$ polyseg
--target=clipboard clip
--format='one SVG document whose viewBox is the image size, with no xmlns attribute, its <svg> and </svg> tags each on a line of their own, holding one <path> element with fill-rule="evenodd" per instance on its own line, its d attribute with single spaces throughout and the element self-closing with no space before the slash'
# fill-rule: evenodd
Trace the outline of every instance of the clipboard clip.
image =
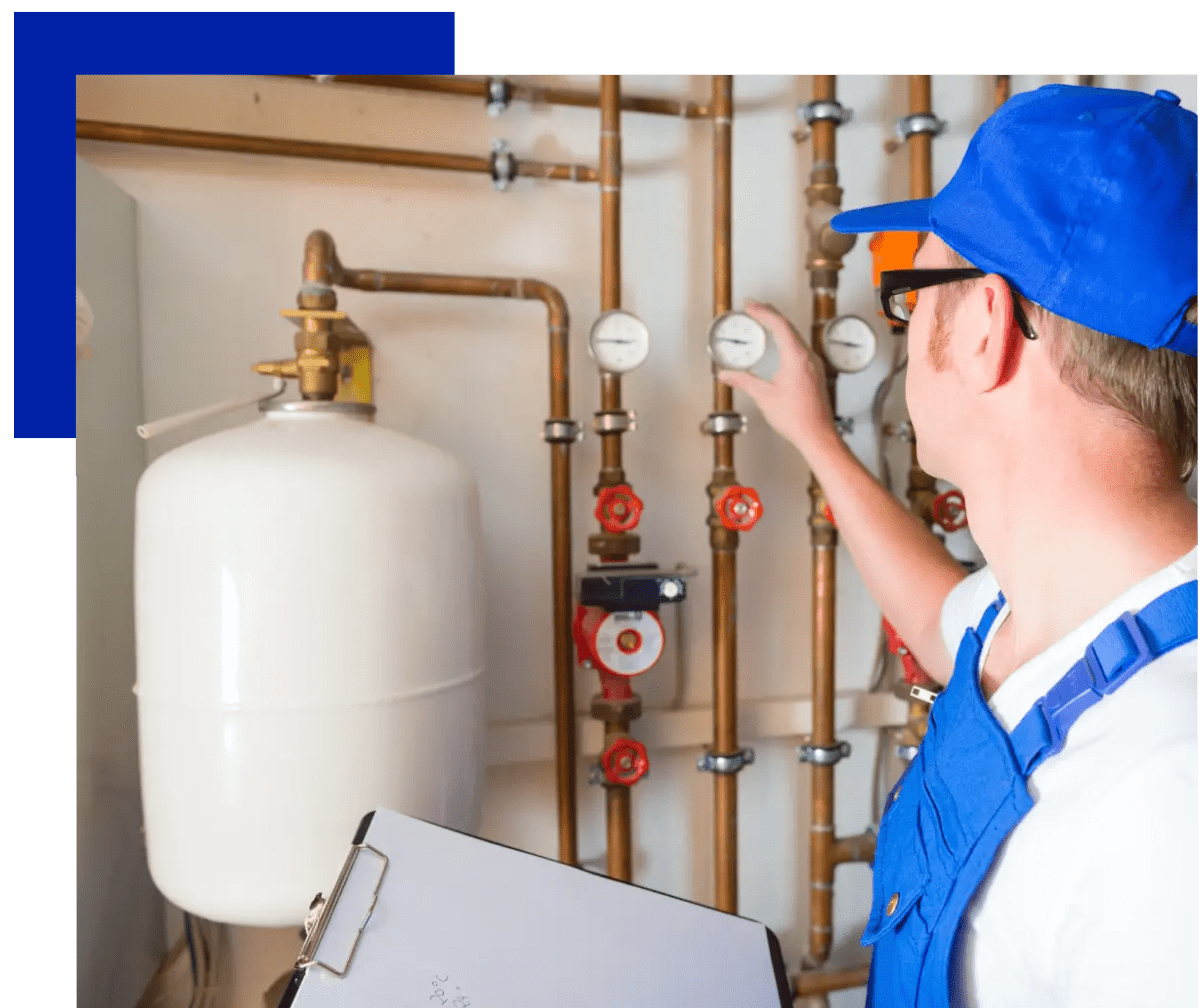
<svg viewBox="0 0 1200 1008">
<path fill-rule="evenodd" d="M 306 969 L 311 966 L 319 966 L 340 978 L 347 975 L 361 936 L 374 910 L 389 862 L 387 855 L 369 844 L 360 843 L 353 846 L 328 900 L 318 894 L 314 899 L 304 923 L 305 939 L 296 962 L 296 969 Z M 370 900 L 361 921 L 357 927 L 343 966 L 339 969 L 325 961 L 315 958 L 316 954 L 360 855 L 365 850 L 375 854 L 382 862 L 381 871 L 372 891 Z"/>
</svg>

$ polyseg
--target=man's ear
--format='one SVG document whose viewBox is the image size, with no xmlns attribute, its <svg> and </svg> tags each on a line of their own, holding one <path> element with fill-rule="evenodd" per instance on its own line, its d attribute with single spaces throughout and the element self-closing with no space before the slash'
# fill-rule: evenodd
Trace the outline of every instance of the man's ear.
<svg viewBox="0 0 1200 1008">
<path fill-rule="evenodd" d="M 1008 382 L 1015 375 L 1023 350 L 1024 339 L 1015 321 L 1013 306 L 1013 293 L 1005 280 L 997 275 L 991 274 L 978 280 L 972 296 L 973 315 L 984 324 L 974 329 L 977 334 L 965 364 L 965 376 L 969 385 L 981 394 L 992 391 Z"/>
</svg>

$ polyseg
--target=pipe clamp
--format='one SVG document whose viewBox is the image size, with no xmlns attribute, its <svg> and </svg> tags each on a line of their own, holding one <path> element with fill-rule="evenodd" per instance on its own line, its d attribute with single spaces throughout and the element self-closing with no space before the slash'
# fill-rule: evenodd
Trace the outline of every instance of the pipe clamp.
<svg viewBox="0 0 1200 1008">
<path fill-rule="evenodd" d="M 487 83 L 486 106 L 488 115 L 494 118 L 499 116 L 509 106 L 512 96 L 512 89 L 510 84 L 504 77 L 489 77 Z"/>
<path fill-rule="evenodd" d="M 839 126 L 848 122 L 852 119 L 853 111 L 843 106 L 837 101 L 815 101 L 797 109 L 797 118 L 803 120 L 810 128 L 815 121 L 832 121 Z"/>
<path fill-rule="evenodd" d="M 633 411 L 617 410 L 615 411 L 602 411 L 594 414 L 592 425 L 593 431 L 598 434 L 610 434 L 636 431 L 637 427 L 636 413 Z"/>
<path fill-rule="evenodd" d="M 754 763 L 755 755 L 753 748 L 746 747 L 736 753 L 728 755 L 717 755 L 707 751 L 697 759 L 697 770 L 705 772 L 711 772 L 721 774 L 735 774 L 748 765 Z"/>
<path fill-rule="evenodd" d="M 897 757 L 910 762 L 916 755 L 918 750 L 918 746 L 897 745 L 896 750 Z"/>
<path fill-rule="evenodd" d="M 582 440 L 584 430 L 576 421 L 569 419 L 551 419 L 544 422 L 543 440 L 549 443 L 573 443 Z"/>
<path fill-rule="evenodd" d="M 807 762 L 819 766 L 833 766 L 841 760 L 850 756 L 851 748 L 849 742 L 841 741 L 832 746 L 819 746 L 806 742 L 797 747 L 797 757 L 800 762 Z"/>
<path fill-rule="evenodd" d="M 736 434 L 745 430 L 748 425 L 745 415 L 735 412 L 719 412 L 710 414 L 702 423 L 700 429 L 702 433 L 711 435 Z"/>
<path fill-rule="evenodd" d="M 938 118 L 930 113 L 917 113 L 896 120 L 895 127 L 896 135 L 902 143 L 907 141 L 911 136 L 919 134 L 928 134 L 932 136 L 938 136 L 946 129 L 947 122 Z"/>
<path fill-rule="evenodd" d="M 506 142 L 502 139 L 493 140 L 490 161 L 490 169 L 494 187 L 497 191 L 504 191 L 517 175 L 517 163 Z"/>
</svg>

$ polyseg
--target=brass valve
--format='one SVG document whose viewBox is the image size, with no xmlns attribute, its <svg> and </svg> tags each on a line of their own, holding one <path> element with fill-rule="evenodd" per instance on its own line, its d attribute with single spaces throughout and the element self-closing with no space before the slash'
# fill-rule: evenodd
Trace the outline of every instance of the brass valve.
<svg viewBox="0 0 1200 1008">
<path fill-rule="evenodd" d="M 341 352 L 345 341 L 335 331 L 335 323 L 347 320 L 347 313 L 331 310 L 309 309 L 284 309 L 280 315 L 299 321 L 300 327 L 295 337 L 296 358 L 255 364 L 254 370 L 260 374 L 297 379 L 303 400 L 333 400 L 337 394 Z"/>
</svg>

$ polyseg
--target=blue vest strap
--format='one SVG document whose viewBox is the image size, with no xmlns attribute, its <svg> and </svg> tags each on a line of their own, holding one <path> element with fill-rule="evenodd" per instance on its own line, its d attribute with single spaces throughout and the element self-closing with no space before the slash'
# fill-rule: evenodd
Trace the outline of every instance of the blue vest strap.
<svg viewBox="0 0 1200 1008">
<path fill-rule="evenodd" d="M 1164 653 L 1197 636 L 1197 582 L 1193 580 L 1164 593 L 1135 615 L 1127 612 L 1108 626 L 1055 686 L 1036 702 L 1009 735 L 1018 761 L 1026 777 L 1043 761 L 1063 749 L 1069 729 L 1083 712 L 1126 682 L 1133 674 Z"/>
</svg>

